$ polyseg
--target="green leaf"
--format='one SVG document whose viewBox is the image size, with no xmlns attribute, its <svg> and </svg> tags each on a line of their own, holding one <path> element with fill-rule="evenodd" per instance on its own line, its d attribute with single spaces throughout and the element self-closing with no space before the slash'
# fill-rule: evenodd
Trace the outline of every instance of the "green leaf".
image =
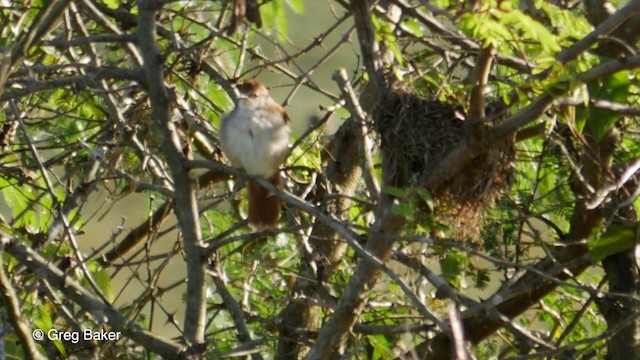
<svg viewBox="0 0 640 360">
<path fill-rule="evenodd" d="M 423 37 L 425 35 L 424 34 L 420 25 L 415 19 L 411 18 L 407 20 L 403 23 L 407 28 L 407 30 L 415 36 L 419 37 Z"/>
<path fill-rule="evenodd" d="M 100 267 L 98 263 L 94 261 L 88 262 L 88 266 L 99 288 L 105 296 L 108 301 L 113 302 L 115 297 L 111 282 L 111 276 L 108 271 Z"/>
<path fill-rule="evenodd" d="M 418 193 L 422 199 L 423 201 L 427 206 L 430 211 L 433 211 L 435 207 L 433 199 L 429 191 L 425 188 L 418 188 Z"/>
<path fill-rule="evenodd" d="M 384 186 L 382 190 L 383 192 L 387 194 L 398 198 L 402 198 L 406 196 L 409 192 L 410 190 L 405 188 L 401 188 L 390 186 Z"/>
<path fill-rule="evenodd" d="M 591 132 L 591 133 L 596 141 L 600 141 L 607 133 L 616 122 L 619 116 L 615 113 L 607 110 L 597 109 L 589 109 L 589 115 L 587 119 L 587 123 Z"/>
<path fill-rule="evenodd" d="M 392 207 L 392 214 L 397 216 L 410 217 L 414 214 L 415 208 L 412 204 L 405 202 L 401 202 L 403 203 L 394 203 Z"/>
<path fill-rule="evenodd" d="M 33 312 L 37 314 L 37 318 L 34 319 L 34 326 L 46 332 L 47 331 L 53 328 L 53 322 L 49 312 L 42 307 L 35 308 Z"/>
<path fill-rule="evenodd" d="M 591 99 L 595 99 L 608 100 L 614 102 L 626 102 L 629 95 L 630 82 L 627 72 L 618 72 L 603 78 L 600 83 L 593 83 L 588 85 L 589 94 Z M 596 141 L 600 141 L 609 131 L 614 124 L 618 121 L 619 115 L 612 111 L 600 109 L 588 109 L 587 124 L 592 135 Z"/>
<path fill-rule="evenodd" d="M 457 277 L 461 273 L 462 269 L 462 263 L 460 257 L 455 255 L 447 255 L 440 263 L 442 273 L 444 278 L 450 280 Z"/>
<path fill-rule="evenodd" d="M 597 262 L 611 255 L 631 249 L 635 242 L 638 225 L 613 225 L 607 229 L 607 231 L 599 237 L 588 241 L 589 253 Z"/>
<path fill-rule="evenodd" d="M 284 0 L 274 0 L 260 8 L 261 13 L 264 23 L 263 25 L 265 30 L 273 33 L 276 37 L 279 43 L 284 43 L 287 41 L 288 23 L 285 9 Z"/>
<path fill-rule="evenodd" d="M 207 96 L 210 101 L 224 110 L 229 111 L 233 109 L 233 103 L 231 99 L 221 86 L 215 83 L 211 82 L 209 87 L 207 89 Z"/>
<path fill-rule="evenodd" d="M 119 1 L 117 0 L 104 0 L 104 4 L 108 7 L 112 9 L 117 9 L 119 6 Z"/>
<path fill-rule="evenodd" d="M 394 345 L 387 340 L 385 336 L 381 335 L 377 335 L 375 336 L 369 336 L 368 338 L 369 342 L 376 352 L 377 357 L 373 358 L 380 359 L 387 359 L 396 358 L 396 357 L 392 350 Z"/>
</svg>

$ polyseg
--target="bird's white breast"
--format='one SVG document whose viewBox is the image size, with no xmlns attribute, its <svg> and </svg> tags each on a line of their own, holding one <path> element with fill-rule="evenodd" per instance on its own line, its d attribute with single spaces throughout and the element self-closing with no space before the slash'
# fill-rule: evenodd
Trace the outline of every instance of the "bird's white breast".
<svg viewBox="0 0 640 360">
<path fill-rule="evenodd" d="M 268 178 L 277 172 L 288 151 L 289 129 L 281 113 L 273 110 L 270 103 L 246 104 L 241 102 L 232 113 L 223 118 L 222 122 L 221 147 L 234 166 L 242 168 L 250 174 Z"/>
</svg>

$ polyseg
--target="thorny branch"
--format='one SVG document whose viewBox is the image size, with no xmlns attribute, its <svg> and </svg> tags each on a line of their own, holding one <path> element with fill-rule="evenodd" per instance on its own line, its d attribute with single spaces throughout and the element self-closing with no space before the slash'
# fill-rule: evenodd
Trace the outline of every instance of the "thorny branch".
<svg viewBox="0 0 640 360">
<path fill-rule="evenodd" d="M 161 140 L 161 147 L 170 169 L 175 190 L 174 198 L 176 212 L 184 239 L 188 279 L 187 286 L 188 297 L 186 304 L 184 336 L 192 344 L 202 344 L 204 340 L 206 318 L 205 279 L 205 267 L 200 250 L 203 246 L 198 210 L 194 187 L 188 169 L 185 165 L 184 158 L 175 125 L 171 121 L 169 104 L 171 100 L 169 92 L 165 84 L 160 53 L 156 43 L 155 32 L 155 15 L 162 5 L 162 1 L 147 0 L 140 2 L 138 22 L 138 43 L 143 61 L 143 67 L 146 77 L 147 90 L 149 94 L 152 115 L 158 127 Z"/>
<path fill-rule="evenodd" d="M 29 189 L 61 201 L 51 210 L 58 219 L 49 229 L 55 245 L 60 232 L 72 240 L 78 230 L 66 220 L 71 213 L 85 209 L 89 196 L 105 190 L 115 200 L 140 191 L 162 199 L 149 201 L 147 220 L 132 225 L 125 218 L 110 236 L 113 241 L 123 235 L 100 262 L 115 275 L 130 269 L 132 280 L 150 288 L 137 298 L 130 317 L 141 316 L 147 303 L 163 315 L 191 345 L 203 343 L 206 324 L 214 324 L 218 313 L 204 313 L 205 305 L 224 308 L 223 313 L 232 315 L 233 325 L 229 330 L 235 349 L 225 356 L 244 354 L 259 358 L 277 341 L 276 359 L 302 358 L 319 335 L 308 359 L 337 357 L 352 331 L 363 335 L 434 332 L 437 337 L 416 347 L 414 354 L 445 358 L 453 352 L 460 358 L 472 356 L 465 348 L 501 328 L 513 338 L 519 351 L 537 350 L 521 358 L 555 354 L 610 335 L 562 345 L 562 338 L 554 343 L 525 328 L 511 324 L 512 319 L 558 286 L 569 286 L 597 298 L 602 290 L 580 284 L 575 277 L 594 262 L 586 252 L 584 233 L 562 234 L 562 240 L 575 245 L 549 248 L 547 260 L 528 265 L 494 256 L 457 242 L 443 242 L 432 238 L 409 239 L 400 235 L 406 223 L 391 210 L 405 199 L 396 199 L 378 189 L 375 158 L 364 116 L 371 112 L 380 88 L 396 68 L 384 63 L 371 18 L 392 24 L 393 33 L 436 50 L 433 69 L 414 69 L 421 76 L 453 58 L 469 70 L 471 55 L 480 57 L 475 92 L 469 102 L 470 118 L 483 118 L 482 88 L 492 81 L 509 81 L 490 73 L 492 58 L 498 66 L 530 75 L 535 67 L 527 60 L 483 51 L 478 42 L 445 25 L 456 17 L 432 5 L 422 6 L 405 0 L 335 2 L 346 9 L 317 37 L 294 49 L 272 40 L 268 31 L 236 25 L 243 37 L 225 36 L 221 28 L 230 14 L 222 8 L 214 22 L 186 14 L 167 1 L 141 1 L 139 14 L 124 7 L 117 9 L 89 0 L 48 3 L 22 32 L 7 56 L 0 55 L 0 82 L 5 79 L 0 101 L 14 101 L 25 120 L 18 135 L 23 144 L 7 135 L 12 149 L 3 155 L 2 173 L 17 187 L 32 177 Z M 273 231 L 248 233 L 244 221 L 229 225 L 225 212 L 213 221 L 208 218 L 230 192 L 221 185 L 225 180 L 247 178 L 246 174 L 223 165 L 215 143 L 218 116 L 229 108 L 237 75 L 268 71 L 279 73 L 280 84 L 292 86 L 284 104 L 299 100 L 299 88 L 304 86 L 332 104 L 344 105 L 362 126 L 347 121 L 335 137 L 317 135 L 335 109 L 327 110 L 323 120 L 296 140 L 294 151 L 304 153 L 328 138 L 321 164 L 290 162 L 286 191 L 254 178 L 286 203 L 287 225 Z M 90 293 L 15 238 L 4 236 L 5 250 L 35 274 L 44 274 L 43 292 L 55 304 L 68 305 L 55 298 L 61 294 L 107 323 L 151 351 L 168 358 L 186 357 L 183 346 L 140 330 L 102 297 L 100 288 L 92 283 Z M 281 323 L 262 318 L 235 299 L 225 279 L 213 277 L 223 303 L 203 298 L 207 289 L 205 261 L 224 267 L 237 254 L 246 257 L 245 246 L 266 238 L 296 239 L 297 253 L 273 262 L 274 286 L 286 283 L 280 299 L 254 287 L 253 275 L 243 283 L 246 299 L 260 298 L 280 314 Z M 638 116 L 636 106 L 603 99 L 578 100 L 568 95 L 578 84 L 587 84 L 619 71 L 638 69 L 640 57 L 627 51 L 626 57 L 605 62 L 576 76 L 576 83 L 558 82 L 554 90 L 532 98 L 528 105 L 488 131 L 489 142 L 529 131 L 528 139 L 548 131 L 543 122 L 529 127 L 556 105 L 608 110 L 626 116 Z M 427 266 L 430 254 L 411 258 L 405 244 L 452 249 L 513 272 L 500 289 L 482 302 L 468 297 Z M 352 27 L 338 41 L 328 42 L 353 16 L 365 69 L 376 86 L 364 88 L 360 100 L 344 74 L 338 77 L 342 93 L 339 97 L 318 82 L 319 73 L 340 50 L 348 46 Z M 637 177 L 638 163 L 632 160 L 617 176 L 595 186 L 575 213 L 589 220 L 575 227 L 586 233 L 602 219 L 598 212 L 614 195 L 623 199 L 617 206 L 630 206 L 640 190 L 637 186 L 627 194 L 619 194 Z M 396 286 L 412 317 L 405 325 L 398 321 L 388 326 L 362 320 L 360 313 L 379 306 L 369 300 L 382 273 Z M 592 33 L 557 55 L 559 64 L 568 64 L 622 27 L 638 10 L 638 1 L 632 1 L 617 13 L 603 20 Z M 171 290 L 183 291 L 180 281 L 167 285 L 159 279 L 174 256 L 184 251 L 188 271 L 186 315 L 183 328 L 160 298 Z M 478 151 L 474 144 L 462 143 L 419 181 L 433 190 L 461 173 Z M 452 298 L 448 316 L 433 310 L 419 288 L 389 265 L 394 258 L 420 274 L 437 289 L 437 296 Z M 64 123 L 67 116 L 86 127 L 69 146 L 36 136 L 45 127 Z M 95 114 L 78 116 L 72 100 L 55 109 L 40 104 L 58 89 L 77 102 L 93 102 Z M 182 230 L 180 242 L 169 250 L 156 251 L 157 239 L 167 239 L 175 227 Z M 262 322 L 278 328 L 278 336 L 267 346 L 255 330 L 263 331 Z M 409 25 L 421 25 L 440 38 L 408 36 Z M 257 33 L 277 55 L 251 45 L 250 37 Z M 309 64 L 300 60 L 326 45 L 321 55 Z M 359 263 L 355 270 L 341 271 L 355 262 L 345 250 L 347 243 Z M 362 160 L 368 195 L 360 184 L 360 167 L 354 161 Z M 58 54 L 54 64 L 39 61 L 48 51 Z M 104 49 L 117 50 L 117 59 L 100 57 Z M 529 77 L 539 81 L 548 78 L 553 68 Z M 73 176 L 73 166 L 96 176 Z M 392 5 L 401 10 L 399 18 L 385 13 Z M 80 325 L 69 311 L 61 311 L 68 321 Z M 19 229 L 27 239 L 43 235 Z M 334 312 L 329 321 L 322 323 L 322 312 Z M 606 295 L 628 300 L 629 294 L 610 293 Z M 203 90 L 203 82 L 215 83 L 219 87 Z M 88 259 L 73 255 L 80 268 Z M 225 61 L 234 61 L 238 68 L 225 68 Z M 350 283 L 343 288 L 342 279 L 352 275 Z M 579 173 L 578 180 L 586 183 L 589 176 Z M 177 105 L 182 110 L 179 116 L 170 110 Z M 179 225 L 171 224 L 172 213 L 179 219 Z M 242 53 L 232 60 L 232 48 Z M 520 216 L 543 216 L 523 211 Z M 408 59 L 414 67 L 420 60 Z M 374 227 L 367 219 L 375 217 Z"/>
</svg>

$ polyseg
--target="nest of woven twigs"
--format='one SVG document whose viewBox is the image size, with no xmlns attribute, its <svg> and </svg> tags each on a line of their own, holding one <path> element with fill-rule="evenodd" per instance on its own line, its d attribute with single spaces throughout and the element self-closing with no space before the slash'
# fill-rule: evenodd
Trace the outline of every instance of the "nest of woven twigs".
<svg viewBox="0 0 640 360">
<path fill-rule="evenodd" d="M 464 128 L 465 114 L 462 106 L 424 98 L 406 90 L 389 90 L 382 96 L 374 114 L 374 119 L 377 132 L 381 139 L 381 146 L 387 166 L 393 176 L 391 185 L 402 188 L 414 186 L 422 174 L 432 169 L 455 148 L 467 136 Z M 453 236 L 476 238 L 479 232 L 479 224 L 485 209 L 493 205 L 498 194 L 509 185 L 512 171 L 512 162 L 515 154 L 512 140 L 506 140 L 501 143 L 492 143 L 485 151 L 478 155 L 466 166 L 462 172 L 445 181 L 443 185 L 433 191 L 429 189 L 435 205 L 436 219 L 448 227 Z M 492 103 L 485 108 L 485 115 L 489 124 L 501 122 L 506 117 L 505 106 L 501 103 Z"/>
</svg>

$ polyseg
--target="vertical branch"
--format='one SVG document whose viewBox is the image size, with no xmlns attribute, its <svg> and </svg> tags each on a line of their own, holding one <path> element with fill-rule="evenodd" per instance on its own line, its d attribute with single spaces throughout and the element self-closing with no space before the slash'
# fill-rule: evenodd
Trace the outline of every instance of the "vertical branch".
<svg viewBox="0 0 640 360">
<path fill-rule="evenodd" d="M 16 44 L 12 47 L 10 56 L 3 54 L 0 58 L 0 93 L 4 92 L 4 85 L 12 67 L 20 61 L 27 53 L 30 47 L 51 29 L 61 16 L 71 0 L 64 0 L 62 1 L 54 1 L 46 2 L 45 8 L 38 13 L 32 23 L 32 26 L 17 39 Z"/>
<path fill-rule="evenodd" d="M 171 121 L 169 104 L 170 98 L 168 90 L 164 83 L 164 77 L 162 67 L 162 59 L 155 38 L 155 17 L 163 2 L 159 0 L 146 0 L 139 3 L 138 29 L 138 45 L 143 58 L 143 69 L 152 112 L 152 117 L 155 121 L 161 140 L 161 148 L 169 166 L 174 184 L 174 194 L 175 212 L 181 228 L 186 256 L 187 270 L 187 293 L 184 336 L 191 344 L 204 343 L 205 321 L 205 277 L 206 269 L 201 258 L 202 238 L 200 230 L 199 218 L 194 186 L 191 181 L 189 169 L 182 153 L 176 131 Z"/>
<path fill-rule="evenodd" d="M 350 281 L 338 303 L 334 312 L 329 320 L 322 328 L 313 347 L 305 359 L 310 360 L 331 359 L 337 358 L 345 344 L 350 331 L 358 319 L 367 301 L 368 295 L 375 285 L 381 273 L 382 267 L 370 260 L 362 258 L 359 262 Z M 375 31 L 370 15 L 370 1 L 360 0 L 351 0 L 351 8 L 353 13 L 365 66 L 372 81 L 368 85 L 365 91 L 370 99 L 374 99 L 372 107 L 384 87 L 383 61 L 380 54 L 380 49 L 375 40 Z M 365 250 L 373 258 L 385 263 L 391 254 L 393 241 L 405 223 L 405 219 L 392 213 L 393 204 L 395 200 L 391 195 L 380 192 L 376 209 L 376 221 L 371 229 Z M 383 155 L 383 184 L 393 183 L 394 174 L 389 169 L 389 162 Z"/>
<path fill-rule="evenodd" d="M 493 45 L 489 45 L 481 50 L 478 56 L 475 68 L 472 77 L 472 85 L 471 94 L 469 102 L 469 117 L 468 122 L 473 123 L 480 122 L 485 117 L 484 106 L 485 108 L 484 93 L 484 89 L 488 81 L 488 77 L 490 73 L 492 62 Z"/>
<path fill-rule="evenodd" d="M 358 102 L 355 92 L 348 80 L 346 70 L 343 68 L 334 73 L 333 78 L 339 85 L 342 95 L 345 100 L 347 109 L 349 110 L 353 118 L 357 120 L 359 124 L 359 132 L 357 136 L 358 151 L 362 157 L 361 164 L 366 185 L 372 199 L 378 199 L 380 188 L 374 172 L 374 166 L 371 153 L 372 145 L 369 136 L 370 132 L 367 125 L 367 115 Z"/>
<path fill-rule="evenodd" d="M 392 209 L 395 198 L 383 192 L 380 196 L 376 211 L 376 221 L 371 230 L 365 250 L 371 258 L 360 260 L 333 314 L 329 320 L 322 328 L 311 351 L 305 359 L 310 360 L 327 360 L 337 358 L 345 344 L 350 331 L 358 319 L 367 301 L 369 292 L 373 289 L 381 274 L 382 266 L 378 265 L 369 259 L 372 258 L 377 259 L 381 262 L 385 262 L 391 255 L 393 241 L 403 226 L 405 219 L 392 213 Z M 386 170 L 389 166 L 383 158 L 384 184 L 390 184 L 392 179 Z"/>
<path fill-rule="evenodd" d="M 223 303 L 230 315 L 233 321 L 237 331 L 237 337 L 240 342 L 245 345 L 254 342 L 250 331 L 247 325 L 243 310 L 238 302 L 227 288 L 226 274 L 223 273 L 224 270 L 219 269 L 211 272 L 210 273 L 216 287 L 217 291 L 221 298 Z M 252 360 L 263 360 L 263 356 L 258 353 L 251 354 Z"/>
<path fill-rule="evenodd" d="M 25 320 L 21 315 L 18 298 L 12 285 L 5 271 L 2 256 L 4 254 L 0 254 L 0 290 L 2 294 L 2 299 L 3 307 L 6 309 L 9 320 L 20 341 L 27 359 L 35 359 L 39 360 L 44 358 L 38 351 L 31 332 L 28 325 Z"/>
<path fill-rule="evenodd" d="M 356 26 L 362 55 L 365 67 L 373 83 L 375 84 L 379 91 L 384 81 L 383 66 L 383 60 L 381 56 L 380 46 L 375 40 L 375 30 L 371 18 L 371 0 L 351 0 L 351 8 Z"/>
<path fill-rule="evenodd" d="M 344 221 L 348 221 L 353 198 L 361 178 L 361 173 L 359 147 L 355 145 L 359 127 L 357 121 L 353 118 L 346 121 L 334 136 L 323 154 L 323 158 L 327 163 L 325 169 L 326 179 L 319 177 L 316 186 L 316 201 L 324 204 L 322 211 Z M 308 241 L 313 250 L 308 259 L 301 262 L 299 273 L 291 295 L 312 298 L 320 296 L 326 291 L 324 284 L 338 266 L 345 251 L 347 238 L 324 221 L 319 220 L 315 222 Z M 291 301 L 281 313 L 282 320 L 280 324 L 278 346 L 275 360 L 301 359 L 309 350 L 305 336 L 297 329 L 306 329 L 315 332 L 320 326 L 320 307 L 306 301 Z M 324 184 L 326 180 L 332 185 L 332 189 Z"/>
</svg>

